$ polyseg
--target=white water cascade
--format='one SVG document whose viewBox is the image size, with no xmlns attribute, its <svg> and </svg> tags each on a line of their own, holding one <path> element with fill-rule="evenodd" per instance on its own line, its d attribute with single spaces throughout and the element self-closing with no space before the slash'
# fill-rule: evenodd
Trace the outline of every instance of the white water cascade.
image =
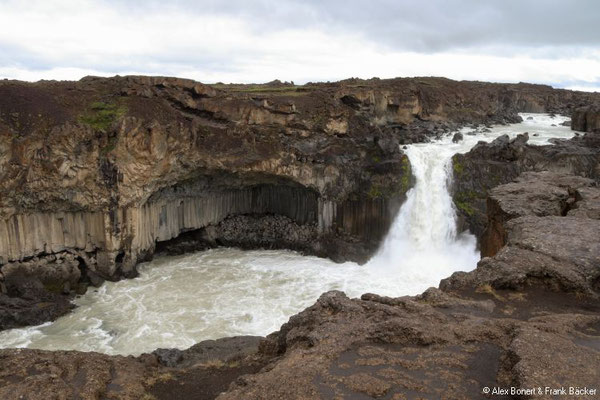
<svg viewBox="0 0 600 400">
<path fill-rule="evenodd" d="M 480 140 L 489 141 L 502 134 L 513 136 L 524 131 L 530 132 L 530 144 L 546 144 L 549 138 L 570 138 L 574 133 L 568 128 L 560 125 L 566 118 L 535 114 L 523 114 L 524 123 L 499 127 L 472 135 L 467 134 L 469 129 L 463 130 L 464 140 L 457 144 L 451 142 L 452 134 L 432 143 L 410 145 L 405 150 L 410 160 L 416 181 L 378 254 L 365 267 L 352 263 L 337 264 L 325 259 L 303 256 L 291 251 L 245 251 L 223 248 L 174 257 L 159 257 L 140 266 L 140 276 L 134 279 L 108 283 L 75 299 L 77 309 L 53 322 L 37 326 L 0 332 L 0 347 L 27 347 L 53 350 L 70 349 L 117 354 L 138 354 L 158 348 L 186 348 L 201 340 L 238 335 L 265 335 L 276 330 L 292 315 L 312 304 L 325 290 L 344 290 L 351 298 L 369 292 L 390 296 L 413 295 L 421 292 L 458 270 L 472 270 L 478 259 L 473 235 L 456 232 L 455 213 L 447 187 L 452 173 L 449 161 L 453 154 L 467 151 Z"/>
<path fill-rule="evenodd" d="M 409 158 L 416 184 L 409 192 L 406 201 L 401 208 L 380 251 L 369 263 L 371 267 L 384 270 L 388 269 L 403 268 L 412 276 L 425 280 L 433 274 L 442 277 L 450 275 L 453 271 L 470 269 L 477 263 L 479 256 L 476 250 L 476 238 L 466 233 L 457 236 L 456 221 L 456 214 L 449 191 L 452 177 L 451 157 L 461 150 L 470 148 L 471 144 L 453 144 L 450 136 L 434 143 L 416 144 L 408 147 L 405 152 Z"/>
</svg>

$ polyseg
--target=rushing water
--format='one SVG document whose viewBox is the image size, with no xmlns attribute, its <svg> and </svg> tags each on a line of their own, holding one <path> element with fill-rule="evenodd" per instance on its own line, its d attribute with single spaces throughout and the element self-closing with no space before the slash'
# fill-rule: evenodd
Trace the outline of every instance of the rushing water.
<svg viewBox="0 0 600 400">
<path fill-rule="evenodd" d="M 458 270 L 468 271 L 474 268 L 478 260 L 475 238 L 467 233 L 456 233 L 455 211 L 447 188 L 452 176 L 450 160 L 453 154 L 466 152 L 480 140 L 490 141 L 502 134 L 516 135 L 528 130 L 532 144 L 546 144 L 549 138 L 570 138 L 574 133 L 567 127 L 559 126 L 566 118 L 535 114 L 522 114 L 524 123 L 495 128 L 469 136 L 470 129 L 463 129 L 464 140 L 457 144 L 451 142 L 452 134 L 432 143 L 410 145 L 405 151 L 410 160 L 416 181 L 379 252 L 368 264 L 361 266 L 351 263 L 337 264 L 325 259 L 304 256 L 290 251 L 246 251 L 224 248 L 175 257 L 158 257 L 151 262 L 140 265 L 138 278 L 114 283 L 108 282 L 98 289 L 89 291 L 75 300 L 77 307 L 73 312 L 53 322 L 33 327 L 0 332 L 0 347 L 26 347 L 46 349 L 72 349 L 117 354 L 137 354 L 161 347 L 186 348 L 201 340 L 237 335 L 264 335 L 276 330 L 292 315 L 313 304 L 320 294 L 329 290 L 344 290 L 351 298 L 369 292 L 392 296 L 417 294 Z"/>
</svg>

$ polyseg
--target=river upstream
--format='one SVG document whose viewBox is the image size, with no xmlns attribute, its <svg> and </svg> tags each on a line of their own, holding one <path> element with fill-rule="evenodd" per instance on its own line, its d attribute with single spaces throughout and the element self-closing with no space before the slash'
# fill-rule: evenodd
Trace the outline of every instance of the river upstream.
<svg viewBox="0 0 600 400">
<path fill-rule="evenodd" d="M 469 135 L 472 129 L 463 129 L 464 141 L 452 144 L 452 134 L 431 143 L 409 145 L 405 151 L 410 160 L 417 185 L 411 190 L 378 254 L 363 267 L 353 263 L 336 264 L 326 259 L 305 256 L 289 251 L 245 251 L 229 248 L 222 248 L 174 257 L 157 257 L 151 262 L 139 265 L 140 276 L 135 279 L 107 283 L 75 299 L 76 310 L 58 320 L 38 326 L 0 332 L 0 347 L 24 347 L 53 350 L 95 351 L 110 354 L 138 354 L 160 348 L 186 348 L 202 340 L 239 335 L 265 335 L 276 330 L 292 315 L 313 304 L 321 293 L 331 290 L 342 290 L 352 298 L 368 292 L 391 296 L 415 295 L 432 286 L 455 271 L 468 271 L 474 269 L 479 259 L 475 238 L 471 234 L 456 232 L 455 212 L 448 189 L 452 177 L 451 158 L 453 154 L 468 152 L 479 140 L 490 141 L 503 134 L 513 137 L 522 132 L 529 132 L 530 144 L 547 144 L 549 138 L 571 138 L 574 133 L 567 127 L 559 125 L 567 119 L 559 116 L 553 118 L 544 114 L 522 114 L 523 122 Z"/>
</svg>

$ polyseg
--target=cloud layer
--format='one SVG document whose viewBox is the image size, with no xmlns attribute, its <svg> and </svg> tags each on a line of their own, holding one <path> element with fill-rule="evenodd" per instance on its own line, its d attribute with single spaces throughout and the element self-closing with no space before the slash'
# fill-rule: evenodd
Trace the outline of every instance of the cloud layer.
<svg viewBox="0 0 600 400">
<path fill-rule="evenodd" d="M 456 79 L 500 81 L 526 81 L 551 84 L 555 86 L 600 90 L 600 2 L 593 0 L 554 1 L 550 0 L 510 0 L 498 1 L 468 0 L 426 1 L 376 0 L 368 1 L 263 0 L 145 1 L 36 0 L 28 1 L 0 1 L 0 77 L 30 80 L 47 79 L 77 79 L 85 75 L 146 74 L 188 77 L 206 82 L 265 82 L 276 78 L 299 82 L 343 79 L 349 77 L 381 77 L 438 75 Z"/>
</svg>

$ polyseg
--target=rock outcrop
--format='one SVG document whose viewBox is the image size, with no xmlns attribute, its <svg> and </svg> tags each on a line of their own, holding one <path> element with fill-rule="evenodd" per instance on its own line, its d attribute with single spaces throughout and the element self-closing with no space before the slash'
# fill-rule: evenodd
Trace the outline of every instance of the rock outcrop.
<svg viewBox="0 0 600 400">
<path fill-rule="evenodd" d="M 510 184 L 494 190 L 495 200 L 513 210 L 527 214 L 534 210 L 548 210 L 548 216 L 523 216 L 512 220 L 505 225 L 508 237 L 506 245 L 493 258 L 484 258 L 473 273 L 457 273 L 442 282 L 439 289 L 430 289 L 417 297 L 386 298 L 370 294 L 352 300 L 337 291 L 324 294 L 315 305 L 296 316 L 261 344 L 261 352 L 278 357 L 270 366 L 234 385 L 218 399 L 298 398 L 405 398 L 409 396 L 429 398 L 494 398 L 482 390 L 494 387 L 528 389 L 542 387 L 542 392 L 529 395 L 536 398 L 557 398 L 545 388 L 575 387 L 592 389 L 578 397 L 597 398 L 600 360 L 600 246 L 600 220 L 572 215 L 554 216 L 551 210 L 559 209 L 564 200 L 561 196 L 536 198 L 539 188 L 525 183 L 541 180 L 548 185 L 554 181 L 559 190 L 569 183 L 593 191 L 588 180 L 578 177 L 546 173 L 525 175 L 519 180 L 520 190 L 516 192 Z M 587 209 L 600 205 L 591 195 Z M 276 384 L 285 380 L 287 385 Z"/>
<path fill-rule="evenodd" d="M 536 146 L 527 144 L 528 134 L 524 133 L 511 140 L 507 135 L 499 137 L 490 143 L 480 142 L 468 153 L 455 155 L 452 160 L 453 164 L 454 180 L 452 189 L 454 203 L 458 211 L 462 229 L 468 229 L 479 238 L 480 242 L 487 223 L 486 208 L 486 200 L 492 188 L 513 181 L 522 173 L 528 171 L 547 171 L 570 175 L 576 175 L 600 182 L 600 133 L 590 133 L 567 140 L 556 140 L 552 145 Z"/>
<path fill-rule="evenodd" d="M 552 216 L 580 215 L 586 218 L 599 219 L 595 207 L 598 203 L 597 197 L 600 196 L 600 190 L 592 179 L 546 172 L 527 172 L 518 177 L 515 182 L 499 186 L 490 191 L 487 200 L 487 225 L 481 239 L 481 253 L 483 257 L 493 256 L 506 244 L 507 236 L 506 224 L 513 219 L 526 216 L 535 216 L 539 217 Z"/>
<path fill-rule="evenodd" d="M 487 393 L 485 388 L 507 390 L 503 398 L 567 399 L 571 398 L 594 399 L 600 394 L 600 268 L 600 220 L 596 218 L 600 204 L 599 189 L 585 178 L 547 172 L 523 174 L 516 183 L 495 188 L 492 199 L 510 219 L 504 222 L 505 244 L 493 257 L 483 258 L 473 272 L 458 272 L 418 296 L 394 298 L 365 294 L 359 299 L 350 299 L 339 291 L 324 293 L 315 304 L 293 317 L 276 332 L 259 341 L 255 338 L 238 338 L 200 343 L 187 351 L 163 350 L 136 358 L 112 357 L 89 353 L 24 350 L 0 350 L 0 396 L 17 399 L 19 394 L 35 400 L 43 387 L 64 398 L 78 394 L 82 399 L 109 398 L 153 398 L 166 399 L 177 397 L 208 399 L 303 399 L 502 398 L 498 393 Z M 555 392 L 564 387 L 573 394 Z M 567 188 L 576 188 L 573 198 Z"/>
<path fill-rule="evenodd" d="M 589 106 L 578 108 L 572 112 L 571 127 L 573 130 L 585 132 L 591 132 L 595 130 L 600 130 L 600 105 L 592 105 Z"/>
<path fill-rule="evenodd" d="M 9 275 L 0 284 L 1 288 L 0 297 L 0 330 L 8 329 L 28 325 L 36 325 L 42 322 L 52 320 L 70 311 L 74 307 L 70 304 L 68 296 L 64 296 L 62 292 L 49 291 L 42 283 L 40 279 L 34 276 L 26 275 L 20 271 Z"/>
</svg>

